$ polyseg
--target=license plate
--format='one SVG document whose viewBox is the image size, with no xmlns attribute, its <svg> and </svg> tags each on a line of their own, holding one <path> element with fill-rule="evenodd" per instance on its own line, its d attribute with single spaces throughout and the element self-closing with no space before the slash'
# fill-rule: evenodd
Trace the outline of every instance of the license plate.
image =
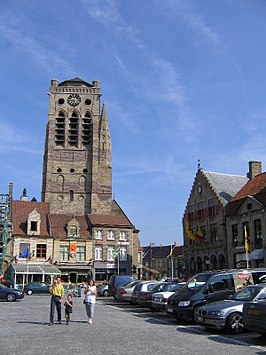
<svg viewBox="0 0 266 355">
<path fill-rule="evenodd" d="M 155 298 L 155 302 L 160 302 L 160 298 Z"/>
<path fill-rule="evenodd" d="M 173 309 L 167 308 L 167 312 L 172 313 L 173 313 Z"/>
</svg>

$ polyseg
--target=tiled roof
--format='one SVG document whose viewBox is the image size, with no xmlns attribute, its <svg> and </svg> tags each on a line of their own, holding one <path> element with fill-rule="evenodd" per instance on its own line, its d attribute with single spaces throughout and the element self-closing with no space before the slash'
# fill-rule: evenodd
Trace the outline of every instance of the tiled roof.
<svg viewBox="0 0 266 355">
<path fill-rule="evenodd" d="M 22 201 L 13 200 L 12 205 L 12 214 L 13 234 L 20 235 L 27 235 L 27 222 L 28 214 L 32 212 L 35 208 L 40 215 L 41 220 L 40 233 L 41 236 L 49 236 L 49 227 L 48 220 L 49 208 L 49 204 L 46 202 Z"/>
<path fill-rule="evenodd" d="M 134 227 L 127 217 L 124 215 L 115 216 L 105 215 L 101 215 L 91 214 L 87 217 L 89 217 L 90 223 L 94 226 L 98 226 L 117 227 L 121 227 L 132 228 Z"/>
<path fill-rule="evenodd" d="M 88 224 L 85 216 L 74 216 L 70 214 L 54 214 L 50 215 L 51 228 L 51 232 L 53 236 L 58 237 L 67 237 L 67 225 L 70 221 L 74 219 L 79 223 L 80 231 L 80 237 L 82 238 L 86 238 L 91 236 L 90 232 L 89 231 Z"/>
<path fill-rule="evenodd" d="M 152 246 L 154 247 L 149 246 L 143 247 L 143 253 L 144 259 L 155 258 L 155 259 L 166 258 L 169 256 L 171 250 L 171 246 L 170 245 L 168 246 Z M 145 255 L 146 253 L 146 257 Z"/>
<path fill-rule="evenodd" d="M 205 175 L 213 189 L 219 197 L 224 206 L 226 204 L 238 193 L 238 191 L 248 182 L 248 178 L 241 176 L 234 175 L 224 174 L 213 172 L 201 171 Z"/>
<path fill-rule="evenodd" d="M 237 194 L 233 197 L 232 201 L 235 201 L 244 198 L 249 195 L 252 196 L 253 196 L 266 189 L 266 172 L 263 173 L 256 176 L 251 180 L 246 183 Z"/>
<path fill-rule="evenodd" d="M 92 85 L 79 78 L 80 77 L 77 77 L 67 80 L 64 81 L 60 83 L 59 82 L 59 86 L 66 86 L 68 83 L 73 84 L 75 83 L 80 84 L 85 84 L 87 86 L 92 87 Z"/>
</svg>

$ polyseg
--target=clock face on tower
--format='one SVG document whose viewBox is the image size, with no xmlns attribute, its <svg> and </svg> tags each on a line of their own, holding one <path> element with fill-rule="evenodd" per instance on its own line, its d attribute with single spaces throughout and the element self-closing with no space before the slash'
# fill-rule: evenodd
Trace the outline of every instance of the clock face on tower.
<svg viewBox="0 0 266 355">
<path fill-rule="evenodd" d="M 81 101 L 81 97 L 77 94 L 70 94 L 68 97 L 67 101 L 69 105 L 74 106 L 80 105 L 79 104 Z"/>
</svg>

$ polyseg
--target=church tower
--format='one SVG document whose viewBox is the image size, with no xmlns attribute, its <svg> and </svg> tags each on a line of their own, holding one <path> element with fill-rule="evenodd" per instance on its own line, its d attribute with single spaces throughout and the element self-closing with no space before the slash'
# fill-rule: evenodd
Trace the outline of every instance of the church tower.
<svg viewBox="0 0 266 355">
<path fill-rule="evenodd" d="M 78 78 L 60 82 L 52 79 L 49 94 L 49 107 L 43 164 L 42 201 L 50 203 L 51 214 L 71 214 L 75 215 L 94 214 L 107 214 L 111 211 L 112 199 L 112 148 L 105 103 L 101 108 L 100 97 L 100 82 L 96 80 L 90 84 Z"/>
</svg>

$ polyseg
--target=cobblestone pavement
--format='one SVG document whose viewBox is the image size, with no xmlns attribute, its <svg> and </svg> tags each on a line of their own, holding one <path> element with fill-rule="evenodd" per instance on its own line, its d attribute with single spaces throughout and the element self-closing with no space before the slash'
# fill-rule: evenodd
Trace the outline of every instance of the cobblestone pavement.
<svg viewBox="0 0 266 355">
<path fill-rule="evenodd" d="M 231 354 L 238 355 L 266 354 L 266 341 L 254 333 L 240 337 L 227 337 L 220 334 L 207 332 L 198 326 L 190 326 L 179 324 L 174 320 L 161 313 L 153 313 L 148 310 L 135 307 L 128 304 L 120 304 L 109 298 L 98 298 L 95 311 L 95 316 L 91 325 L 87 323 L 87 318 L 82 298 L 74 298 L 73 318 L 69 326 L 65 324 L 63 311 L 63 325 L 55 324 L 49 327 L 49 305 L 50 299 L 49 295 L 34 295 L 26 296 L 23 300 L 11 303 L 0 301 L 0 355 L 18 354 L 22 355 L 65 354 L 139 354 L 180 354 L 189 354 L 206 355 L 206 353 L 225 355 Z"/>
</svg>

